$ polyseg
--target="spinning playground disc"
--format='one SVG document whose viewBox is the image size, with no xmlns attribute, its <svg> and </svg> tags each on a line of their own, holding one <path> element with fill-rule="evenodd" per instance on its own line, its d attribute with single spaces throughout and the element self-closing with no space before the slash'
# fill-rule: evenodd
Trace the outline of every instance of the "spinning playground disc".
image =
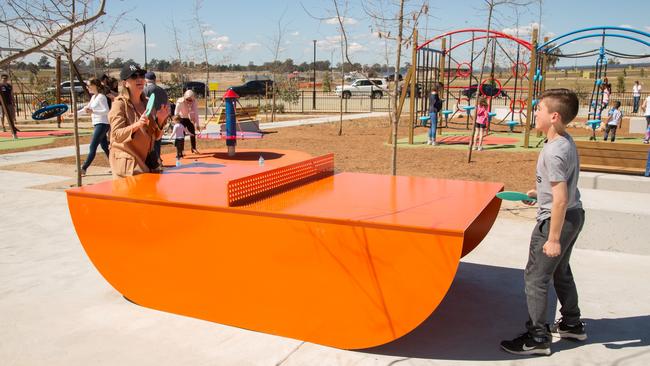
<svg viewBox="0 0 650 366">
<path fill-rule="evenodd" d="M 53 105 L 50 105 L 37 110 L 32 115 L 32 119 L 37 120 L 43 120 L 59 116 L 63 114 L 68 110 L 68 106 L 65 104 L 57 104 Z"/>
</svg>

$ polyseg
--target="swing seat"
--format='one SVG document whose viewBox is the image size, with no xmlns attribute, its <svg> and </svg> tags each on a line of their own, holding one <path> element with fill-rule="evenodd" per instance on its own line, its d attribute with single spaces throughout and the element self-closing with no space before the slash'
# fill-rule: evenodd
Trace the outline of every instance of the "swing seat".
<svg viewBox="0 0 650 366">
<path fill-rule="evenodd" d="M 418 118 L 420 119 L 418 120 L 422 121 L 426 121 L 430 120 L 430 116 L 422 116 Z"/>
<path fill-rule="evenodd" d="M 449 115 L 453 113 L 453 111 L 449 110 L 445 110 L 441 111 L 441 114 L 447 118 Z"/>
<path fill-rule="evenodd" d="M 461 108 L 467 112 L 471 111 L 471 110 L 475 109 L 475 107 L 470 105 L 468 106 L 464 106 Z"/>
<path fill-rule="evenodd" d="M 592 119 L 594 120 L 589 120 L 585 123 L 588 125 L 594 130 L 598 128 L 601 122 L 601 120 L 599 119 Z"/>
<path fill-rule="evenodd" d="M 514 131 L 514 127 L 520 124 L 520 122 L 518 121 L 511 120 L 506 122 L 506 126 L 507 124 L 511 132 L 513 132 Z"/>
<path fill-rule="evenodd" d="M 493 117 L 497 115 L 497 113 L 495 112 L 489 112 L 488 115 L 489 117 Z"/>
</svg>

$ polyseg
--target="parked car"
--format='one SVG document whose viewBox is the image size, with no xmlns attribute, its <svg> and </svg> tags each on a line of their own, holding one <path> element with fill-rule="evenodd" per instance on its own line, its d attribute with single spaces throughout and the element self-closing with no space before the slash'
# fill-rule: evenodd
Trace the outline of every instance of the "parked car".
<svg viewBox="0 0 650 366">
<path fill-rule="evenodd" d="M 199 97 L 205 97 L 206 91 L 206 85 L 204 82 L 194 81 L 183 82 L 183 93 L 187 90 L 192 90 L 198 98 Z"/>
<path fill-rule="evenodd" d="M 507 93 L 503 90 L 499 91 L 498 86 L 490 84 L 484 84 L 482 89 L 484 96 L 493 97 L 502 97 L 506 98 L 508 97 Z M 478 84 L 472 84 L 471 86 L 462 90 L 461 94 L 466 97 L 471 98 L 473 97 L 477 90 Z"/>
<path fill-rule="evenodd" d="M 263 97 L 272 95 L 273 89 L 273 80 L 252 80 L 238 86 L 234 86 L 230 88 L 241 97 L 258 96 Z"/>
<path fill-rule="evenodd" d="M 353 96 L 369 96 L 372 98 L 381 98 L 387 91 L 387 82 L 383 79 L 356 79 L 351 85 L 337 86 L 335 90 L 336 95 L 341 97 L 347 99 Z"/>
<path fill-rule="evenodd" d="M 417 83 L 416 86 L 416 98 L 421 98 L 422 96 L 422 85 L 419 83 Z M 410 97 L 410 93 L 411 89 L 412 88 L 408 87 L 406 89 L 406 97 Z M 404 89 L 404 84 L 403 84 L 401 85 L 400 86 L 400 96 Z"/>
<path fill-rule="evenodd" d="M 76 81 L 75 80 L 73 89 L 76 94 L 83 94 L 85 91 L 84 86 L 85 88 L 86 83 L 84 82 Z M 61 89 L 61 94 L 70 94 L 71 89 L 70 85 L 71 85 L 70 81 L 63 81 L 59 86 L 60 91 Z M 51 87 L 46 90 L 46 91 L 50 91 L 54 92 L 56 88 L 55 87 Z"/>
</svg>

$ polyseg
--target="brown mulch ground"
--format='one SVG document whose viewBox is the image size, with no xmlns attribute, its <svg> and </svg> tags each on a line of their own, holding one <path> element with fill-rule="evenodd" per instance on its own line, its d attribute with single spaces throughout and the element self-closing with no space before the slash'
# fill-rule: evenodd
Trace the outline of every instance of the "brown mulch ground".
<svg viewBox="0 0 650 366">
<path fill-rule="evenodd" d="M 301 126 L 268 131 L 263 139 L 238 141 L 238 147 L 258 149 L 262 148 L 298 150 L 307 152 L 315 156 L 334 152 L 336 169 L 340 171 L 362 172 L 384 174 L 391 174 L 391 146 L 387 144 L 388 122 L 382 119 L 361 119 L 352 121 L 344 121 L 343 135 L 337 136 L 338 124 L 322 124 Z M 519 190 L 528 189 L 533 183 L 534 167 L 537 156 L 537 152 L 511 153 L 490 151 L 474 152 L 472 163 L 467 164 L 467 152 L 441 148 L 423 148 L 399 148 L 397 154 L 398 163 L 397 174 L 453 179 L 505 182 L 506 189 Z M 211 148 L 224 149 L 224 142 L 216 140 L 198 140 L 198 150 Z M 98 151 L 94 166 L 108 166 L 108 162 L 104 155 Z M 54 163 L 74 164 L 74 156 L 50 161 Z M 163 146 L 163 153 L 175 153 L 174 146 Z M 407 130 L 403 129 L 399 136 L 406 136 Z"/>
<path fill-rule="evenodd" d="M 361 172 L 387 174 L 391 174 L 391 146 L 387 144 L 388 122 L 386 118 L 375 118 L 344 121 L 343 135 L 338 136 L 338 124 L 334 123 L 301 126 L 268 131 L 262 140 L 238 140 L 238 147 L 260 149 L 284 149 L 304 151 L 315 156 L 334 152 L 336 169 L 340 171 Z M 421 147 L 398 148 L 397 157 L 398 161 L 397 174 L 452 179 L 503 182 L 506 190 L 524 191 L 533 187 L 537 151 L 505 152 L 492 150 L 488 151 L 474 152 L 471 163 L 467 163 L 467 150 L 432 147 Z M 218 140 L 198 140 L 198 149 L 225 149 L 225 142 Z M 108 161 L 103 153 L 99 149 L 93 166 L 108 167 Z M 76 162 L 73 156 L 49 161 L 49 163 L 66 164 L 72 165 Z M 590 135 L 590 131 L 580 128 L 572 128 L 569 132 L 576 136 Z M 174 146 L 163 146 L 163 153 L 175 153 Z M 71 139 L 58 139 L 58 146 L 72 143 Z M 407 136 L 407 129 L 402 126 L 399 136 Z M 425 129 L 418 129 L 415 133 L 424 133 Z M 187 142 L 185 150 L 190 150 Z M 88 142 L 89 137 L 81 140 Z M 629 134 L 621 133 L 623 137 Z"/>
</svg>

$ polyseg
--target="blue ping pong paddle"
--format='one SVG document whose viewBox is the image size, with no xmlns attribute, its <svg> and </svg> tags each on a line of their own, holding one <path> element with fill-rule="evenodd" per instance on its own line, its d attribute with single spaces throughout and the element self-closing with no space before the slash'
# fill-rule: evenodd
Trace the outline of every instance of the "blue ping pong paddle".
<svg viewBox="0 0 650 366">
<path fill-rule="evenodd" d="M 536 201 L 536 198 L 529 197 L 526 193 L 513 191 L 503 191 L 496 194 L 496 197 L 502 199 L 502 200 L 517 201 L 532 201 L 532 202 Z"/>
<path fill-rule="evenodd" d="M 152 93 L 149 97 L 147 105 L 146 104 L 145 115 L 151 117 L 151 113 L 156 111 L 153 111 L 155 102 L 155 93 Z"/>
</svg>

